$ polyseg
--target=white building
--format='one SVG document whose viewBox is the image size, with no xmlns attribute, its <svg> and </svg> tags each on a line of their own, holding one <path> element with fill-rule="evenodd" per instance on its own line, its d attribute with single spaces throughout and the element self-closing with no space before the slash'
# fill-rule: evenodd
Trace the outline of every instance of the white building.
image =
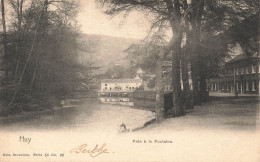
<svg viewBox="0 0 260 162">
<path fill-rule="evenodd" d="M 106 92 L 126 92 L 133 91 L 137 88 L 139 88 L 142 84 L 142 80 L 140 79 L 104 79 L 102 80 L 101 81 L 101 91 Z"/>
</svg>

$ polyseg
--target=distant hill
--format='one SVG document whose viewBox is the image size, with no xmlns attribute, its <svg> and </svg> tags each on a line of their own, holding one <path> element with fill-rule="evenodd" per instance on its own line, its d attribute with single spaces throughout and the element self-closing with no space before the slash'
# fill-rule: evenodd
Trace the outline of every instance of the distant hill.
<svg viewBox="0 0 260 162">
<path fill-rule="evenodd" d="M 81 63 L 87 65 L 89 65 L 92 59 L 93 65 L 94 66 L 96 66 L 101 67 L 98 73 L 102 73 L 106 71 L 106 70 L 114 65 L 121 65 L 125 67 L 129 67 L 129 60 L 125 59 L 127 53 L 124 52 L 129 46 L 135 43 L 137 43 L 141 40 L 134 39 L 115 37 L 108 36 L 102 35 L 97 35 L 81 34 L 79 38 L 78 37 L 79 49 L 79 54 Z"/>
</svg>

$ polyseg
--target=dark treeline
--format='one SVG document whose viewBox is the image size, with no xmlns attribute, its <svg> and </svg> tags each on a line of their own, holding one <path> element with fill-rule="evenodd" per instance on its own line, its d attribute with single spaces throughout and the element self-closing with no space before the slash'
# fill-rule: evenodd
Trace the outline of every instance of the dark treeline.
<svg viewBox="0 0 260 162">
<path fill-rule="evenodd" d="M 83 67 L 78 63 L 77 50 L 77 45 L 78 27 L 75 19 L 78 9 L 78 5 L 73 1 L 67 1 L 29 0 L 17 0 L 7 1 L 1 0 L 2 12 L 2 23 L 3 31 L 1 35 L 1 49 L 4 56 L 1 60 L 1 70 L 4 71 L 4 76 L 1 77 L 1 101 L 5 106 L 8 113 L 16 113 L 25 110 L 32 110 L 46 108 L 50 108 L 59 103 L 60 99 L 75 90 L 80 82 L 79 73 Z M 5 6 L 10 6 L 8 16 Z"/>
</svg>

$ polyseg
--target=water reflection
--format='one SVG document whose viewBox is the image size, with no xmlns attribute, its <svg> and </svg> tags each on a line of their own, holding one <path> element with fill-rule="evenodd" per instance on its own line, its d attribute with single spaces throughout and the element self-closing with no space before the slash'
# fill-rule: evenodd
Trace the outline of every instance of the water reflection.
<svg viewBox="0 0 260 162">
<path fill-rule="evenodd" d="M 100 97 L 99 100 L 100 103 L 105 103 L 114 104 L 121 105 L 130 106 L 134 106 L 134 102 L 129 99 L 131 98 L 125 97 Z"/>
<path fill-rule="evenodd" d="M 150 99 L 138 99 L 131 97 L 99 97 L 98 99 L 100 103 L 105 104 L 111 104 L 120 105 L 129 106 L 135 108 L 146 110 L 154 111 L 155 109 L 155 101 Z"/>
</svg>

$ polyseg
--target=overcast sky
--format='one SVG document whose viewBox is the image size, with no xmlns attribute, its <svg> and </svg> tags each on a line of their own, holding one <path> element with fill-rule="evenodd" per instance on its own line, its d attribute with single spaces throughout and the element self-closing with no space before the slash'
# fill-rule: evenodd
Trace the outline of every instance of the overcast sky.
<svg viewBox="0 0 260 162">
<path fill-rule="evenodd" d="M 80 11 L 78 17 L 78 21 L 81 26 L 82 32 L 88 34 L 100 34 L 112 36 L 121 37 L 136 38 L 141 39 L 145 37 L 147 32 L 149 29 L 149 24 L 148 22 L 142 14 L 134 13 L 130 14 L 126 19 L 122 17 L 118 16 L 112 19 L 108 16 L 102 13 L 102 11 L 96 7 L 95 0 L 80 0 Z"/>
<path fill-rule="evenodd" d="M 135 12 L 130 14 L 127 18 L 116 16 L 115 18 L 111 18 L 110 16 L 103 14 L 100 8 L 97 8 L 96 3 L 95 5 L 95 0 L 77 0 L 80 4 L 80 10 L 77 19 L 83 33 L 90 34 L 99 34 L 112 36 L 121 37 L 133 38 L 142 39 L 146 36 L 148 31 L 149 31 L 150 25 L 143 14 Z M 6 8 L 7 16 L 11 11 L 9 3 L 6 3 Z M 26 8 L 30 6 L 29 4 L 25 3 L 24 4 L 24 8 Z M 5 18 L 8 20 L 9 18 L 10 17 Z"/>
</svg>

